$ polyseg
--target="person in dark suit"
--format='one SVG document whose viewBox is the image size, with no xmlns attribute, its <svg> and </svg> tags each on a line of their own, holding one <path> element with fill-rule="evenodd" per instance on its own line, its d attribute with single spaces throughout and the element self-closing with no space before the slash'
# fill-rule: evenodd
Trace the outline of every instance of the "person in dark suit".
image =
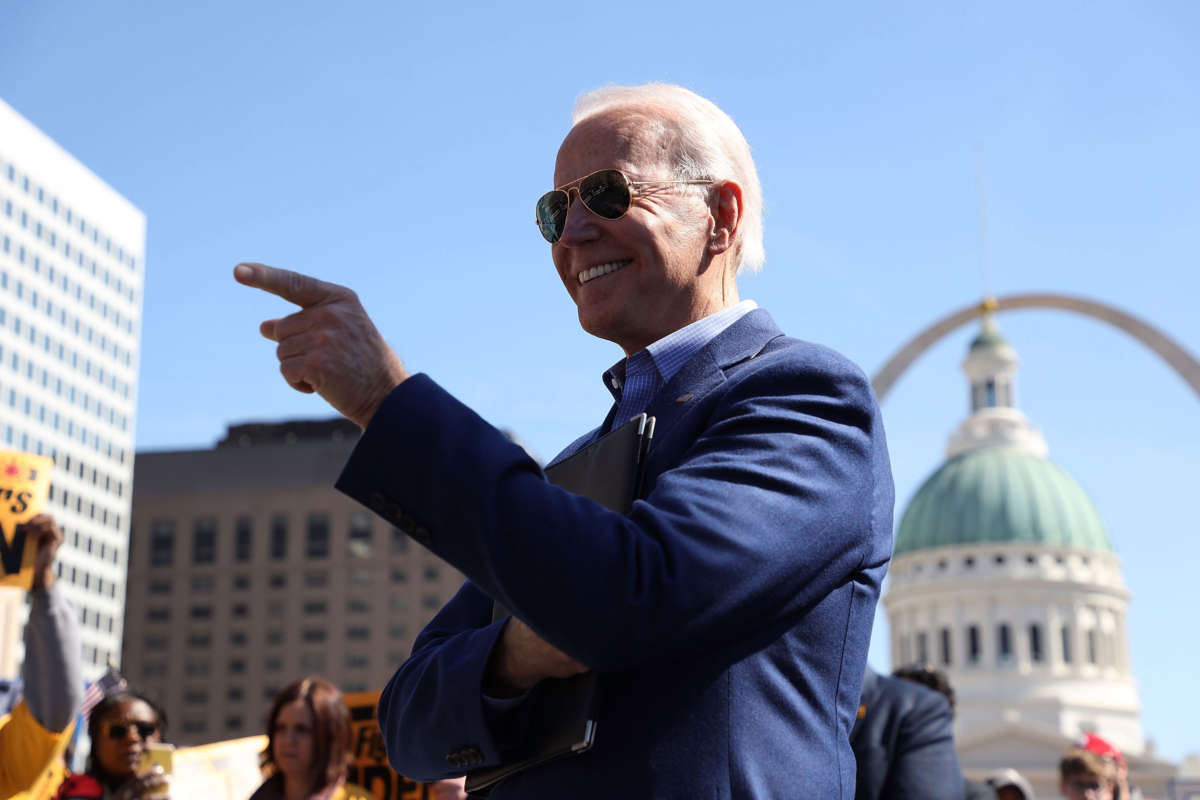
<svg viewBox="0 0 1200 800">
<path fill-rule="evenodd" d="M 857 762 L 857 779 L 856 800 L 962 800 L 966 791 L 953 740 L 953 713 L 949 700 L 942 694 L 906 679 L 879 675 L 868 667 L 865 674 L 858 715 L 851 734 L 851 742 Z"/>
<path fill-rule="evenodd" d="M 829 349 L 786 337 L 764 310 L 739 299 L 735 273 L 761 265 L 761 196 L 749 148 L 734 122 L 711 102 L 677 86 L 608 88 L 583 97 L 555 165 L 553 189 L 537 202 L 537 221 L 584 330 L 618 344 L 626 356 L 604 375 L 615 402 L 605 421 L 566 450 L 568 455 L 643 410 L 658 418 L 643 493 L 627 517 L 551 485 L 529 455 L 424 375 L 409 375 L 347 289 L 259 264 L 238 265 L 237 280 L 281 295 L 303 307 L 289 318 L 264 322 L 261 332 L 277 342 L 284 377 L 300 390 L 315 390 L 365 430 L 337 485 L 462 571 L 470 579 L 425 629 L 381 696 L 378 715 L 392 765 L 424 781 L 502 763 L 521 734 L 542 682 L 590 671 L 599 673 L 599 722 L 592 749 L 516 775 L 492 790 L 491 798 L 851 798 L 856 775 L 849 736 L 858 702 L 874 610 L 891 550 L 893 488 L 882 425 L 869 383 L 860 370 Z M 513 613 L 493 623 L 493 600 Z"/>
</svg>

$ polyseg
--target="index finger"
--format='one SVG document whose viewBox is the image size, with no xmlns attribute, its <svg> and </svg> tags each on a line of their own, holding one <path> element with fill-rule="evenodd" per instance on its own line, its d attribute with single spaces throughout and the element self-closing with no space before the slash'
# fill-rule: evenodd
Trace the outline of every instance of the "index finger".
<svg viewBox="0 0 1200 800">
<path fill-rule="evenodd" d="M 311 307 L 320 303 L 343 295 L 346 291 L 343 287 L 300 273 L 252 262 L 244 262 L 237 265 L 234 270 L 235 280 L 244 285 L 264 290 L 305 308 Z"/>
</svg>

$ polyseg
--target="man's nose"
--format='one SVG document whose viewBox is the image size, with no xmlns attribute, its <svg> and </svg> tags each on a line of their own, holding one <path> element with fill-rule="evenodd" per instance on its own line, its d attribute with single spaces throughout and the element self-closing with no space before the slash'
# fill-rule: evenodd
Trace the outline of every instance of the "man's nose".
<svg viewBox="0 0 1200 800">
<path fill-rule="evenodd" d="M 577 190 L 573 190 L 574 197 L 570 203 L 559 243 L 569 247 L 578 246 L 598 238 L 602 221 L 599 217 L 587 209 L 579 199 Z"/>
</svg>

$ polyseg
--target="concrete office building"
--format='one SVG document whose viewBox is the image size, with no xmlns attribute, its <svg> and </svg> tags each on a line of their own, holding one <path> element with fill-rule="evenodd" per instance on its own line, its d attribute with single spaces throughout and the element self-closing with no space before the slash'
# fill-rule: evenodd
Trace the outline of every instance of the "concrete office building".
<svg viewBox="0 0 1200 800">
<path fill-rule="evenodd" d="M 354 423 L 338 420 L 233 426 L 214 449 L 137 454 L 123 661 L 125 677 L 164 705 L 176 744 L 187 745 L 260 734 L 274 693 L 293 680 L 308 674 L 322 675 L 347 692 L 381 689 L 409 652 L 417 633 L 462 584 L 461 574 L 332 487 L 360 434 Z"/>
<path fill-rule="evenodd" d="M 146 222 L 144 214 L 4 102 L 0 105 L 0 450 L 20 450 L 54 458 L 50 506 L 67 536 L 57 562 L 68 595 L 80 611 L 85 678 L 94 679 L 119 652 L 122 632 L 126 548 L 129 526 Z M 0 588 L 0 676 L 14 675 L 22 658 L 20 634 L 26 612 L 23 591 Z"/>
</svg>

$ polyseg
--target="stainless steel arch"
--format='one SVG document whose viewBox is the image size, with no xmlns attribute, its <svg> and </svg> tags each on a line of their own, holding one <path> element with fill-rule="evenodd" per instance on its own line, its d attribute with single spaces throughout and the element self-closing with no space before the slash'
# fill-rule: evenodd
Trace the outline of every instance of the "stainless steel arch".
<svg viewBox="0 0 1200 800">
<path fill-rule="evenodd" d="M 872 379 L 872 385 L 880 402 L 903 373 L 921 354 L 946 335 L 965 324 L 989 312 L 1033 308 L 1045 308 L 1070 311 L 1086 315 L 1110 324 L 1137 339 L 1159 356 L 1200 396 L 1200 361 L 1165 334 L 1143 321 L 1118 309 L 1099 302 L 1067 295 L 1047 294 L 1023 294 L 997 298 L 987 298 L 981 302 L 955 312 L 937 321 L 919 333 L 890 358 Z"/>
</svg>

